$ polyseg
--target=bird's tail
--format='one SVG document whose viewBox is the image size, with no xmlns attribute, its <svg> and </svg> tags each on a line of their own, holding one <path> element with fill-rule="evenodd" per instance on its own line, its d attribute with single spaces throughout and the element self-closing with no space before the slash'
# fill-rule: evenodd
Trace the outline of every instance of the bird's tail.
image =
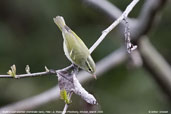
<svg viewBox="0 0 171 114">
<path fill-rule="evenodd" d="M 53 18 L 53 19 L 55 23 L 59 28 L 61 31 L 64 29 L 65 25 L 66 25 L 63 17 L 61 16 L 56 16 L 56 18 Z"/>
</svg>

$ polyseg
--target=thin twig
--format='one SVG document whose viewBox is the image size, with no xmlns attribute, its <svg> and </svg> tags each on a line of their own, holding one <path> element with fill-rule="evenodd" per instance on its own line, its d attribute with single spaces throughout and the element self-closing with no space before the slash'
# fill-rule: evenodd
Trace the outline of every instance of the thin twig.
<svg viewBox="0 0 171 114">
<path fill-rule="evenodd" d="M 15 77 L 16 79 L 30 77 L 43 76 L 47 75 L 52 74 L 54 73 L 48 72 L 38 72 L 36 73 L 24 74 L 16 75 Z M 10 75 L 0 75 L 0 78 L 15 78 Z"/>
<path fill-rule="evenodd" d="M 14 77 L 10 75 L 0 75 L 0 78 L 12 78 L 17 79 L 31 77 L 43 76 L 48 75 L 52 75 L 57 74 L 55 73 L 61 70 L 50 70 L 52 69 L 48 70 L 50 71 L 43 72 L 31 73 L 23 74 L 15 75 L 15 77 Z M 65 70 L 70 68 L 74 65 L 71 64 L 71 65 L 63 69 L 62 70 Z"/>
<path fill-rule="evenodd" d="M 106 29 L 102 32 L 102 34 L 98 39 L 89 50 L 91 54 L 95 49 L 96 49 L 98 45 L 102 42 L 109 32 L 115 28 L 124 18 L 128 16 L 128 15 L 132 10 L 134 7 L 139 1 L 140 0 L 133 0 L 127 7 L 126 9 L 119 18 L 115 21 Z"/>
<path fill-rule="evenodd" d="M 68 104 L 66 103 L 62 112 L 62 114 L 65 114 L 68 108 Z"/>
<path fill-rule="evenodd" d="M 159 13 L 169 0 L 145 0 L 145 2 L 139 16 L 138 17 L 138 22 L 134 30 L 133 31 L 132 33 L 131 31 L 131 37 L 132 35 L 133 39 L 138 40 L 137 38 L 142 38 L 140 37 L 146 34 L 150 31 L 153 26 L 154 22 L 156 22 L 155 20 L 157 19 L 160 14 L 161 13 Z M 133 24 L 132 22 L 131 24 Z"/>
</svg>

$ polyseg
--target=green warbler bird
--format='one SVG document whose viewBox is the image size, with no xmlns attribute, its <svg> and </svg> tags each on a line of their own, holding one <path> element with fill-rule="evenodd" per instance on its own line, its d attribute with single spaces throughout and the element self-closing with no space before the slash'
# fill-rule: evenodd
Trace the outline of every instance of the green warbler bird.
<svg viewBox="0 0 171 114">
<path fill-rule="evenodd" d="M 84 43 L 70 28 L 66 25 L 63 17 L 61 16 L 57 16 L 54 20 L 55 23 L 59 28 L 62 32 L 63 40 L 64 38 L 63 46 L 66 57 L 74 64 L 81 68 L 82 69 L 92 74 L 96 80 L 95 69 L 95 64 L 93 59 L 92 58 L 88 49 Z"/>
</svg>

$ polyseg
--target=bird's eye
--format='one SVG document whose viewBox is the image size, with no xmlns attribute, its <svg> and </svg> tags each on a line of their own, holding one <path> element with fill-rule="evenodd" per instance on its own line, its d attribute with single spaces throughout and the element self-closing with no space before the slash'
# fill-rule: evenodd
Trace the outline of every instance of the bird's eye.
<svg viewBox="0 0 171 114">
<path fill-rule="evenodd" d="M 89 72 L 92 72 L 92 70 L 88 62 L 86 61 L 85 63 L 87 67 Z"/>
</svg>

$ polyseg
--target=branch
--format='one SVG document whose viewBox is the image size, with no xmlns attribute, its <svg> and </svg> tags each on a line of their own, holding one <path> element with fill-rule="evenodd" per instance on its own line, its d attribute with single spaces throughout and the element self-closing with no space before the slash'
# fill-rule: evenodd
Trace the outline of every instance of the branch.
<svg viewBox="0 0 171 114">
<path fill-rule="evenodd" d="M 63 69 L 57 72 L 58 81 L 58 85 L 61 91 L 60 90 L 61 96 L 61 98 L 66 102 L 64 103 L 69 104 L 70 102 L 69 97 L 68 99 L 68 94 L 75 93 L 77 95 L 78 95 L 84 100 L 88 103 L 94 105 L 98 104 L 97 103 L 97 101 L 94 96 L 87 92 L 82 86 L 76 77 L 76 76 L 78 73 L 78 67 L 74 65 L 68 69 L 65 70 Z"/>
<path fill-rule="evenodd" d="M 60 91 L 58 86 L 54 87 L 45 92 L 44 92 L 40 94 L 24 100 L 11 104 L 8 105 L 0 108 L 0 113 L 2 114 L 4 110 L 5 111 L 14 111 L 25 110 L 34 109 L 34 108 L 46 103 L 56 99 L 59 98 L 60 94 L 59 96 Z"/>
<path fill-rule="evenodd" d="M 0 75 L 0 78 L 13 78 L 17 79 L 22 78 L 31 77 L 42 76 L 52 74 L 50 75 L 55 74 L 57 74 L 55 73 L 59 70 L 56 70 L 56 72 L 53 72 L 53 70 L 49 70 L 45 65 L 45 68 L 46 72 L 40 72 L 34 73 L 30 73 L 30 69 L 29 65 L 26 65 L 26 66 L 25 70 L 27 74 L 23 74 L 17 75 L 16 72 L 16 66 L 14 65 L 12 65 L 11 68 L 7 73 L 9 75 Z"/>
<path fill-rule="evenodd" d="M 114 29 L 123 19 L 125 19 L 132 10 L 134 7 L 139 1 L 140 0 L 133 0 L 127 7 L 126 9 L 119 18 L 115 21 L 106 29 L 102 32 L 102 34 L 98 39 L 93 45 L 90 49 L 90 53 L 92 53 L 97 47 L 104 39 L 110 31 Z"/>
<path fill-rule="evenodd" d="M 167 94 L 170 98 L 171 100 L 171 67 L 158 51 L 154 48 L 152 44 L 151 44 L 146 36 L 145 36 L 140 40 L 139 45 L 140 43 L 140 52 L 142 56 L 144 63 L 144 67 L 149 71 L 153 74 L 153 78 L 157 81 L 162 88 Z"/>
<path fill-rule="evenodd" d="M 50 72 L 37 72 L 37 73 L 23 74 L 17 75 L 14 77 L 13 77 L 10 75 L 0 75 L 0 78 L 13 78 L 17 79 L 21 78 L 32 77 L 43 76 L 51 74 L 54 74 Z"/>
<path fill-rule="evenodd" d="M 136 25 L 134 29 L 133 27 L 134 31 L 133 29 L 131 36 L 132 34 L 133 39 L 135 39 L 139 38 L 144 35 L 148 33 L 151 29 L 152 26 L 156 20 L 157 15 L 159 15 L 159 10 L 160 12 L 168 0 L 146 0 L 146 1 L 143 6 L 139 16 L 138 17 L 137 27 Z"/>
<path fill-rule="evenodd" d="M 161 10 L 168 0 L 146 0 L 145 4 L 143 6 L 139 16 L 137 19 L 128 18 L 128 22 L 130 26 L 131 38 L 131 39 L 136 41 L 137 40 L 142 36 L 149 32 L 151 27 L 155 21 L 154 20 L 159 11 Z M 99 7 L 97 8 L 104 12 L 105 15 L 109 15 L 113 20 L 117 19 L 122 13 L 122 11 L 114 5 L 113 4 L 106 0 L 82 0 L 86 3 L 88 3 L 93 6 L 93 8 Z M 121 24 L 121 34 L 123 34 L 124 28 L 124 26 L 122 22 Z"/>
<path fill-rule="evenodd" d="M 45 67 L 46 72 L 41 72 L 33 73 L 21 74 L 13 76 L 9 75 L 0 75 L 0 78 L 12 78 L 17 79 L 31 77 L 43 76 L 48 75 L 56 75 L 57 72 L 60 72 L 60 70 L 47 69 L 47 67 Z M 62 69 L 62 70 L 66 70 L 72 67 L 72 63 L 71 65 L 67 67 Z"/>
<path fill-rule="evenodd" d="M 40 94 L 24 100 L 8 105 L 0 108 L 0 112 L 6 111 L 10 111 L 15 110 L 15 111 L 20 110 L 28 110 L 33 109 L 47 103 L 52 101 L 58 99 L 60 95 L 59 96 L 60 90 L 58 86 L 57 86 L 53 88 Z M 110 54 L 101 60 L 96 64 L 96 66 L 97 72 L 96 70 L 97 77 L 99 77 L 106 72 L 112 69 L 118 65 L 124 63 L 122 62 L 126 61 L 127 57 L 126 51 L 122 48 L 121 48 Z M 78 74 L 78 78 L 80 82 L 80 83 L 84 83 L 89 80 L 92 79 L 91 74 L 88 73 L 84 71 L 82 71 Z"/>
</svg>

